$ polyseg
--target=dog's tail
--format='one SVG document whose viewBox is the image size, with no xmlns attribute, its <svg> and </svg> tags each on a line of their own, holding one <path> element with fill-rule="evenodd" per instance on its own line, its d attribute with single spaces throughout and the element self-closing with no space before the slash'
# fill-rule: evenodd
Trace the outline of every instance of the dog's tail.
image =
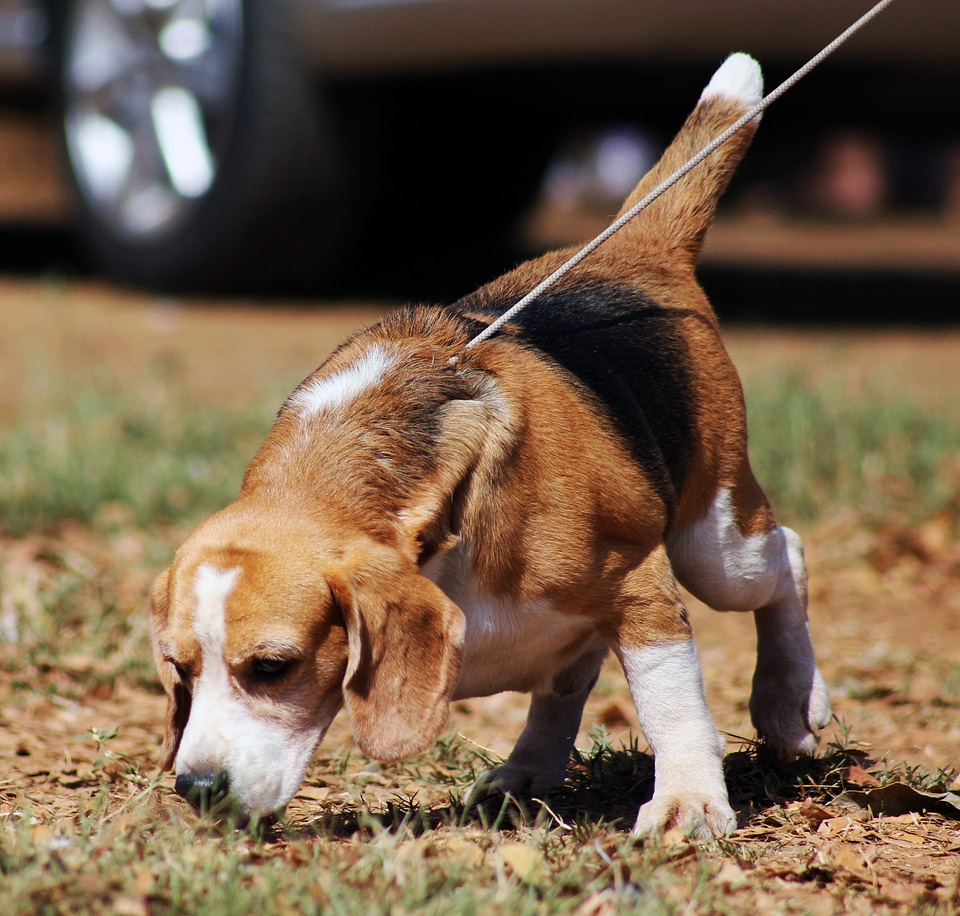
<svg viewBox="0 0 960 916">
<path fill-rule="evenodd" d="M 759 115 L 722 145 L 647 208 L 621 232 L 621 244 L 642 245 L 663 251 L 664 246 L 674 251 L 678 257 L 692 265 L 698 257 L 718 200 L 750 143 L 757 127 Z M 659 161 L 643 178 L 624 203 L 621 213 L 628 210 L 762 99 L 762 74 L 758 63 L 747 54 L 737 53 L 727 58 L 705 87 L 697 105 Z"/>
</svg>

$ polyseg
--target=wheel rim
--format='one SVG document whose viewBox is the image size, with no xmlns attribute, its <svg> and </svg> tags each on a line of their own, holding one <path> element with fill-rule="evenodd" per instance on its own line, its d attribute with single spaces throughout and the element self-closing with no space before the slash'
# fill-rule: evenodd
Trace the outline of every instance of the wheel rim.
<svg viewBox="0 0 960 916">
<path fill-rule="evenodd" d="M 73 171 L 87 204 L 105 228 L 128 241 L 149 241 L 171 233 L 185 221 L 214 184 L 236 113 L 242 31 L 242 0 L 77 0 L 65 38 L 63 73 L 65 134 Z"/>
</svg>

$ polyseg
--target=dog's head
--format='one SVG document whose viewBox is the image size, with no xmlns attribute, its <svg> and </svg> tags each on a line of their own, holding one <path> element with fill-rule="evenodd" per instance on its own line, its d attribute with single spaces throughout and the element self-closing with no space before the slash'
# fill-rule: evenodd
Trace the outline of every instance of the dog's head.
<svg viewBox="0 0 960 916">
<path fill-rule="evenodd" d="M 243 816 L 268 814 L 283 808 L 296 793 L 314 751 L 342 704 L 347 708 L 359 747 L 374 758 L 390 760 L 416 754 L 431 744 L 446 722 L 448 703 L 458 677 L 464 625 L 462 612 L 399 551 L 364 538 L 341 544 L 310 523 L 299 524 L 288 515 L 270 521 L 258 513 L 254 538 L 249 515 L 237 503 L 209 520 L 185 542 L 170 568 L 158 577 L 152 593 L 153 654 L 168 698 L 163 764 L 176 770 L 178 791 L 200 808 L 226 803 Z"/>
</svg>

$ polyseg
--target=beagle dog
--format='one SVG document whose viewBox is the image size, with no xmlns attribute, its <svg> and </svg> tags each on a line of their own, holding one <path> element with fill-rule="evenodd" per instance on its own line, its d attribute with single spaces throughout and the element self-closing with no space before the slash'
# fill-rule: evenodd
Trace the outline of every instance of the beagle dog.
<svg viewBox="0 0 960 916">
<path fill-rule="evenodd" d="M 169 700 L 162 762 L 176 771 L 176 790 L 199 808 L 223 802 L 247 817 L 275 813 L 289 803 L 333 717 L 345 706 L 359 747 L 374 759 L 397 760 L 425 750 L 445 726 L 451 700 L 514 690 L 532 694 L 527 724 L 508 759 L 484 778 L 479 790 L 541 795 L 561 785 L 587 697 L 609 650 L 622 664 L 644 736 L 655 755 L 655 794 L 639 811 L 634 833 L 644 837 L 676 824 L 695 837 L 724 836 L 737 827 L 721 770 L 724 748 L 705 701 L 701 667 L 677 582 L 716 610 L 754 611 L 758 640 L 750 710 L 758 734 L 784 758 L 812 751 L 830 715 L 828 693 L 815 662 L 806 613 L 806 576 L 800 538 L 777 523 L 749 465 L 743 391 L 693 269 L 718 198 L 756 130 L 756 119 L 494 336 L 464 351 L 466 343 L 570 256 L 559 251 L 525 264 L 449 307 L 410 307 L 351 337 L 290 395 L 246 473 L 237 499 L 194 530 L 154 585 L 151 612 L 154 657 Z M 738 53 L 721 65 L 669 149 L 623 205 L 627 209 L 760 100 L 763 80 L 755 60 Z"/>
</svg>

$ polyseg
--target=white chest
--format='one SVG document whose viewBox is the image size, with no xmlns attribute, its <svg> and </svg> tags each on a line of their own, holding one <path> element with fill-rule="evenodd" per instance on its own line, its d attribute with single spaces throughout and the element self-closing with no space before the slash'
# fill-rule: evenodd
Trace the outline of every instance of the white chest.
<svg viewBox="0 0 960 916">
<path fill-rule="evenodd" d="M 599 640 L 589 618 L 562 613 L 544 599 L 519 603 L 486 592 L 473 574 L 466 550 L 459 548 L 427 563 L 421 572 L 441 588 L 463 610 L 466 620 L 463 664 L 454 699 L 489 695 L 504 691 L 528 691 L 548 690 L 553 677 L 571 664 Z"/>
</svg>

